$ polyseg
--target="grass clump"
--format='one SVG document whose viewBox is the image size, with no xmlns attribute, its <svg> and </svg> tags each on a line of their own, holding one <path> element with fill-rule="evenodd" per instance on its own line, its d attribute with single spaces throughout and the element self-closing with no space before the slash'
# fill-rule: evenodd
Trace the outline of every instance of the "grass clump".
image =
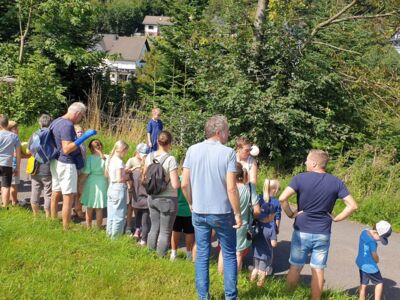
<svg viewBox="0 0 400 300">
<path fill-rule="evenodd" d="M 190 262 L 179 260 L 172 263 L 168 260 L 159 258 L 152 252 L 139 246 L 126 236 L 113 241 L 108 239 L 103 231 L 89 230 L 77 225 L 69 231 L 63 231 L 58 221 L 50 221 L 41 216 L 34 218 L 29 211 L 12 207 L 10 210 L 0 209 L 0 243 L 1 247 L 0 264 L 1 299 L 196 299 L 194 265 Z M 293 294 L 287 291 L 283 279 L 269 278 L 264 289 L 260 290 L 248 282 L 246 272 L 239 275 L 239 295 L 241 299 L 303 299 L 311 297 L 309 288 L 300 287 Z M 210 268 L 211 293 L 215 299 L 223 299 L 223 278 L 218 273 L 214 264 Z M 339 292 L 325 291 L 323 299 L 349 299 L 345 294 Z"/>
</svg>

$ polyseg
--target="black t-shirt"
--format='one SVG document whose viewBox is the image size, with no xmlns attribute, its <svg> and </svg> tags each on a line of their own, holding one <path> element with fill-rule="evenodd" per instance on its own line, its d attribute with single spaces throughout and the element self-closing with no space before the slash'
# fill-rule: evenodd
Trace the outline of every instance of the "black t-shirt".
<svg viewBox="0 0 400 300">
<path fill-rule="evenodd" d="M 349 193 L 344 183 L 336 177 L 328 173 L 306 172 L 298 175 L 293 178 L 289 185 L 297 194 L 297 199 L 298 211 L 304 211 L 297 216 L 294 225 L 294 229 L 303 232 L 315 234 L 329 234 L 331 230 L 332 219 L 328 213 L 332 213 L 336 200 L 339 198 L 343 199 L 349 195 Z"/>
</svg>

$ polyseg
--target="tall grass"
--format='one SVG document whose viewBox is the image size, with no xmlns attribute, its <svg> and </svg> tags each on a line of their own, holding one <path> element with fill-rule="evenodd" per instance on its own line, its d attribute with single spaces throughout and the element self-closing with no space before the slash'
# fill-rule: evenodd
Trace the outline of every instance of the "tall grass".
<svg viewBox="0 0 400 300">
<path fill-rule="evenodd" d="M 146 120 L 142 117 L 133 114 L 131 109 L 124 102 L 119 112 L 110 109 L 107 114 L 104 112 L 104 108 L 101 104 L 101 90 L 97 83 L 94 81 L 90 92 L 88 96 L 88 101 L 87 105 L 88 109 L 87 115 L 84 126 L 87 128 L 95 129 L 101 133 L 101 137 L 111 137 L 115 140 L 123 139 L 130 144 L 136 145 L 139 143 L 146 141 Z"/>
<path fill-rule="evenodd" d="M 109 240 L 103 231 L 85 229 L 83 226 L 75 225 L 65 233 L 58 221 L 50 221 L 41 216 L 34 218 L 31 213 L 19 208 L 10 208 L 10 210 L 0 209 L 0 243 L 1 247 L 0 264 L 0 299 L 169 299 L 196 299 L 194 265 L 184 260 L 178 260 L 173 263 L 166 259 L 159 258 L 152 252 L 140 246 L 126 236 L 116 240 Z M 238 287 L 240 299 L 310 299 L 310 288 L 299 287 L 294 293 L 288 291 L 282 278 L 269 278 L 264 289 L 259 289 L 248 281 L 246 271 L 239 275 Z M 216 266 L 212 263 L 210 273 L 212 299 L 223 299 L 223 279 L 216 270 Z M 322 299 L 350 299 L 345 294 L 334 291 L 325 291 Z"/>
</svg>

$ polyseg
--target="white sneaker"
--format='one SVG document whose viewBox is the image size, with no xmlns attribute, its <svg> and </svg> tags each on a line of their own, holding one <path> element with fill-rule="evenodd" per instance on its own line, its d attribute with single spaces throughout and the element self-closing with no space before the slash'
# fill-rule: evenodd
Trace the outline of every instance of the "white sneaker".
<svg viewBox="0 0 400 300">
<path fill-rule="evenodd" d="M 143 240 L 140 240 L 139 245 L 141 246 L 145 246 L 146 244 L 147 243 Z"/>
<path fill-rule="evenodd" d="M 266 270 L 266 273 L 267 275 L 271 275 L 273 273 L 273 269 L 272 266 L 268 266 Z"/>
<path fill-rule="evenodd" d="M 27 203 L 25 199 L 21 200 L 19 202 L 20 207 L 21 206 L 25 206 Z"/>
</svg>

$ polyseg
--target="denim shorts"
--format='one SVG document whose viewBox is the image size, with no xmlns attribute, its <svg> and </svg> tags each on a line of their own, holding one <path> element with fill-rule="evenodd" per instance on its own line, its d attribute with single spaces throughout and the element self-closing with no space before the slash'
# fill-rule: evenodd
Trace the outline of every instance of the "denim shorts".
<svg viewBox="0 0 400 300">
<path fill-rule="evenodd" d="M 363 285 L 368 285 L 370 281 L 373 285 L 377 285 L 384 282 L 381 274 L 380 271 L 379 271 L 375 273 L 367 273 L 363 271 L 360 268 L 359 272 L 360 276 L 360 284 Z"/>
<path fill-rule="evenodd" d="M 327 263 L 328 255 L 330 244 L 330 234 L 316 234 L 306 233 L 294 230 L 292 237 L 289 263 L 294 266 L 299 267 L 303 267 L 303 265 L 307 263 L 309 256 L 310 258 L 310 267 L 317 269 L 323 269 L 327 267 Z"/>
</svg>

